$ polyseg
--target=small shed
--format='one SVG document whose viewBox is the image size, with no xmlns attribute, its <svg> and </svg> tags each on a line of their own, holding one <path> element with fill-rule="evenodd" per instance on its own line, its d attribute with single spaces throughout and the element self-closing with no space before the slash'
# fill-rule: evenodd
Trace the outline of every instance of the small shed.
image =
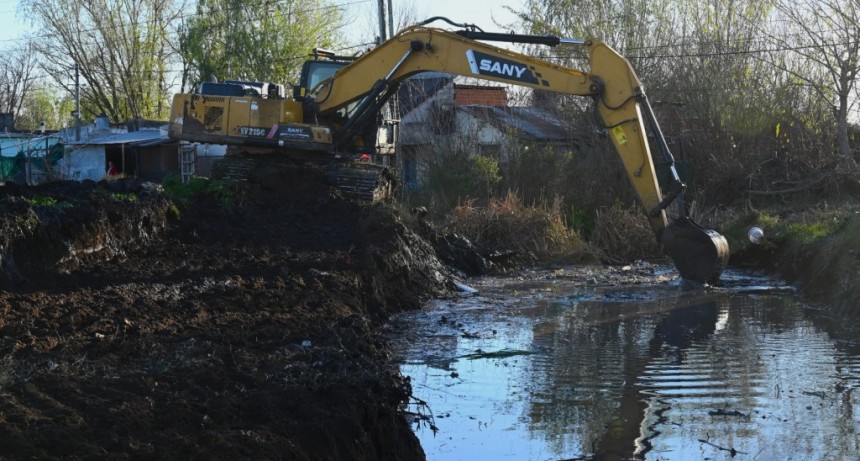
<svg viewBox="0 0 860 461">
<path fill-rule="evenodd" d="M 104 120 L 97 119 L 93 127 L 85 127 L 82 134 L 74 129 L 63 130 L 66 140 L 63 158 L 57 163 L 63 179 L 78 180 L 103 180 L 110 165 L 113 165 L 120 177 L 135 177 L 146 181 L 161 182 L 167 175 L 179 173 L 179 145 L 167 136 L 166 123 L 162 122 L 153 126 L 135 129 L 139 126 L 128 124 L 111 126 Z"/>
<path fill-rule="evenodd" d="M 0 134 L 0 182 L 11 181 L 29 184 L 38 184 L 50 180 L 55 162 L 61 156 L 61 138 L 57 135 L 38 132 L 25 132 L 5 131 Z"/>
</svg>

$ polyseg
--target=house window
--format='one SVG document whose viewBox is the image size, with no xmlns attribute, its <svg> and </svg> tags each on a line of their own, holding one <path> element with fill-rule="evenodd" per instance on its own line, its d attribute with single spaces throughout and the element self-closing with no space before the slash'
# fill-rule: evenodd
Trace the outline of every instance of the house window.
<svg viewBox="0 0 860 461">
<path fill-rule="evenodd" d="M 419 180 L 418 173 L 418 156 L 422 146 L 403 146 L 402 155 L 402 174 L 401 179 L 402 183 L 407 190 L 413 190 L 417 189 Z"/>
<path fill-rule="evenodd" d="M 494 158 L 499 158 L 500 150 L 500 145 L 496 144 L 478 144 L 477 149 L 477 153 L 482 156 Z"/>
</svg>

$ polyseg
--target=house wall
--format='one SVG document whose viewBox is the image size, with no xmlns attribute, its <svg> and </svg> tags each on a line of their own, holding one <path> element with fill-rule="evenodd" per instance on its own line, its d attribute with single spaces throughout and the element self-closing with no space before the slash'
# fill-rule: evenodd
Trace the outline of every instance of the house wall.
<svg viewBox="0 0 860 461">
<path fill-rule="evenodd" d="M 457 111 L 456 118 L 456 135 L 462 144 L 461 146 L 469 150 L 473 150 L 478 146 L 488 146 L 486 145 L 500 146 L 504 141 L 504 133 L 485 121 L 468 114 L 461 111 Z"/>
<path fill-rule="evenodd" d="M 78 148 L 67 148 L 63 158 L 59 160 L 56 166 L 57 172 L 61 179 L 72 180 L 91 180 L 98 181 L 104 178 L 106 170 L 105 155 L 104 146 L 82 146 Z"/>
<path fill-rule="evenodd" d="M 178 174 L 179 170 L 178 145 L 174 144 L 162 144 L 164 145 L 149 147 L 139 147 L 138 159 L 139 163 L 138 176 L 141 180 L 156 182 L 160 182 L 167 176 L 171 174 Z"/>
</svg>

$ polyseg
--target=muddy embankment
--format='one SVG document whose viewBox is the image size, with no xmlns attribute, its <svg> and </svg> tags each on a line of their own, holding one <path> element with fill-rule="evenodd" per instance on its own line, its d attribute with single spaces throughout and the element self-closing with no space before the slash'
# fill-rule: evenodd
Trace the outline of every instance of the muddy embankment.
<svg viewBox="0 0 860 461">
<path fill-rule="evenodd" d="M 173 202 L 155 188 L 118 189 L 119 184 L 61 183 L 31 188 L 9 185 L 0 187 L 0 394 L 0 459 L 187 459 L 394 460 L 423 459 L 424 454 L 400 409 L 410 396 L 410 387 L 392 367 L 380 330 L 391 313 L 419 308 L 423 300 L 449 290 L 448 272 L 426 240 L 413 233 L 389 207 L 354 204 L 325 184 L 323 176 L 305 171 L 279 171 L 267 185 L 243 184 L 182 203 Z"/>
<path fill-rule="evenodd" d="M 763 269 L 797 285 L 806 298 L 818 304 L 838 322 L 850 328 L 860 323 L 860 271 L 860 213 L 847 211 L 827 225 L 833 228 L 820 236 L 811 235 L 805 236 L 789 235 L 782 229 L 766 229 L 764 240 L 759 244 L 741 243 L 730 259 L 730 265 Z"/>
<path fill-rule="evenodd" d="M 419 226 L 422 238 L 390 207 L 357 205 L 326 185 L 322 173 L 286 168 L 255 184 L 241 184 L 174 202 L 155 187 L 101 183 L 60 183 L 38 187 L 0 186 L 0 459 L 397 460 L 424 459 L 424 455 L 401 410 L 410 395 L 409 385 L 390 364 L 388 347 L 380 334 L 390 314 L 420 307 L 424 300 L 450 290 L 449 268 L 439 260 L 464 262 L 464 271 L 486 270 L 486 261 L 471 256 L 467 241 L 437 236 Z M 849 306 L 857 296 L 857 242 L 860 226 L 856 220 L 830 239 L 789 251 L 777 245 L 735 260 L 769 268 L 804 283 L 809 295 L 832 294 L 836 306 Z"/>
</svg>

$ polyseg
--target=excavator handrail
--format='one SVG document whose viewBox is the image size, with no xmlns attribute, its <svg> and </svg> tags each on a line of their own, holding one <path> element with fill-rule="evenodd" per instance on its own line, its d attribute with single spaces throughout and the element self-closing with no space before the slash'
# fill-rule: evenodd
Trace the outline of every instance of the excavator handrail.
<svg viewBox="0 0 860 461">
<path fill-rule="evenodd" d="M 424 26 L 437 21 L 443 21 L 455 27 L 459 27 L 468 30 L 475 30 L 483 32 L 483 29 L 474 24 L 464 23 L 457 23 L 446 17 L 439 16 L 435 16 L 415 24 L 415 26 Z"/>
</svg>

